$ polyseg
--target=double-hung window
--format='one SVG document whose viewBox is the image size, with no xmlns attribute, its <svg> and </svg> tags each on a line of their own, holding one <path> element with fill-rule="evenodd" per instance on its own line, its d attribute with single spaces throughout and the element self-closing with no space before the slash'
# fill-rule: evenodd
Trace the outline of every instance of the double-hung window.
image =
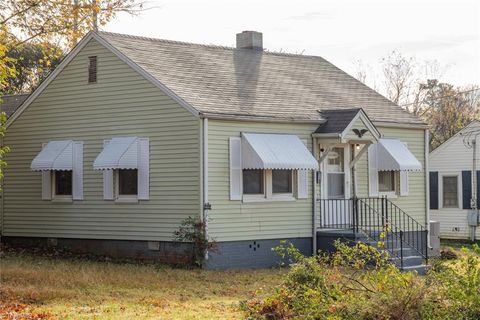
<svg viewBox="0 0 480 320">
<path fill-rule="evenodd" d="M 97 157 L 94 162 L 94 169 L 103 171 L 103 188 L 105 200 L 113 200 L 121 202 L 136 202 L 139 200 L 149 200 L 149 139 L 137 137 L 116 137 L 109 140 L 104 141 L 104 148 Z"/>
<path fill-rule="evenodd" d="M 285 197 L 293 198 L 293 186 L 294 188 L 293 177 L 294 173 L 293 170 L 271 170 L 249 169 L 244 169 L 242 172 L 243 186 L 243 194 L 247 200 L 253 197 L 258 199 L 261 198 L 266 198 L 266 199 L 278 197 Z"/>
<path fill-rule="evenodd" d="M 292 185 L 293 183 L 292 170 L 272 170 L 272 193 L 275 194 L 292 194 Z"/>
<path fill-rule="evenodd" d="M 33 160 L 31 164 L 31 169 L 35 171 L 42 171 L 42 200 L 64 201 L 83 200 L 83 142 L 79 141 L 65 140 L 58 141 L 52 141 L 43 144 L 42 149 Z"/>
<path fill-rule="evenodd" d="M 442 190 L 443 202 L 442 206 L 445 208 L 458 208 L 459 206 L 458 195 L 458 176 L 443 176 L 442 179 Z"/>
<path fill-rule="evenodd" d="M 384 193 L 397 193 L 397 173 L 394 171 L 379 171 L 378 174 L 378 184 L 379 192 Z"/>
<path fill-rule="evenodd" d="M 243 170 L 243 193 L 249 195 L 259 195 L 257 194 L 263 195 L 265 191 L 264 186 L 264 170 L 255 169 L 251 170 Z"/>
<path fill-rule="evenodd" d="M 54 171 L 52 172 L 53 176 L 53 196 L 54 198 L 65 197 L 71 197 L 72 195 L 72 171 Z"/>
<path fill-rule="evenodd" d="M 118 197 L 137 197 L 138 193 L 138 169 L 120 169 L 116 170 L 117 178 L 117 183 L 116 185 Z"/>
</svg>

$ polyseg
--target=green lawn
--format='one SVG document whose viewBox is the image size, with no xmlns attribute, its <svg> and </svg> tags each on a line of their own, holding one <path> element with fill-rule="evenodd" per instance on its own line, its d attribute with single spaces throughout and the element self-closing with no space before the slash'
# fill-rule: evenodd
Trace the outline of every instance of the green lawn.
<svg viewBox="0 0 480 320">
<path fill-rule="evenodd" d="M 176 269 L 163 266 L 89 261 L 85 260 L 57 259 L 28 255 L 8 254 L 0 259 L 0 319 L 182 319 L 241 319 L 243 314 L 238 310 L 239 302 L 249 298 L 254 291 L 268 290 L 280 283 L 282 274 L 286 271 L 280 269 L 262 270 L 216 271 Z"/>
</svg>

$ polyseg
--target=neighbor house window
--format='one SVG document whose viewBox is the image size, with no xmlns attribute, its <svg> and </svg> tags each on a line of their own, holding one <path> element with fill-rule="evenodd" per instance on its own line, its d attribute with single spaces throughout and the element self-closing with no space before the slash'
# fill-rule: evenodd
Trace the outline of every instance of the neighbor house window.
<svg viewBox="0 0 480 320">
<path fill-rule="evenodd" d="M 457 208 L 458 206 L 458 180 L 457 176 L 444 176 L 443 179 L 443 207 L 446 208 Z"/>
<path fill-rule="evenodd" d="M 249 170 L 245 169 L 247 170 L 243 170 L 243 193 L 246 194 L 263 194 L 264 192 L 264 170 Z"/>
<path fill-rule="evenodd" d="M 292 193 L 292 170 L 272 170 L 272 192 L 275 193 Z"/>
<path fill-rule="evenodd" d="M 118 169 L 118 196 L 137 196 L 138 192 L 138 186 L 137 169 Z"/>
<path fill-rule="evenodd" d="M 378 173 L 379 185 L 379 191 L 382 192 L 396 192 L 396 172 L 394 171 L 379 171 Z"/>
<path fill-rule="evenodd" d="M 54 196 L 71 196 L 72 194 L 72 171 L 53 171 L 54 179 L 53 178 L 54 184 Z"/>
</svg>

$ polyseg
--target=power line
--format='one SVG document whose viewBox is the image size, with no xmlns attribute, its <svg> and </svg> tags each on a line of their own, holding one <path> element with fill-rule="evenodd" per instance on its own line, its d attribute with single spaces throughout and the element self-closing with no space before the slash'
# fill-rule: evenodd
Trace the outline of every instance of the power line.
<svg viewBox="0 0 480 320">
<path fill-rule="evenodd" d="M 411 105 L 418 104 L 433 100 L 437 100 L 450 97 L 454 97 L 456 95 L 446 95 L 438 97 L 437 97 L 433 99 L 426 99 L 421 101 L 415 102 L 399 105 L 401 107 L 409 106 Z M 480 88 L 475 88 L 473 89 L 462 91 L 457 92 L 456 94 L 461 94 L 468 93 L 480 90 Z"/>
</svg>

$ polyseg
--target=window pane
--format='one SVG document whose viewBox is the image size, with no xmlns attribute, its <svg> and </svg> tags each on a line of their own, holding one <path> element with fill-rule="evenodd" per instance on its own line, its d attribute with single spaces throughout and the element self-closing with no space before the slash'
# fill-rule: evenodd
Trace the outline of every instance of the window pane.
<svg viewBox="0 0 480 320">
<path fill-rule="evenodd" d="M 243 170 L 243 193 L 246 194 L 262 194 L 264 193 L 263 188 L 263 170 Z"/>
<path fill-rule="evenodd" d="M 328 198 L 344 198 L 345 194 L 344 173 L 328 173 Z"/>
<path fill-rule="evenodd" d="M 443 177 L 443 207 L 458 207 L 458 188 L 457 177 L 455 176 L 453 177 Z"/>
<path fill-rule="evenodd" d="M 122 195 L 137 195 L 137 188 L 138 184 L 137 175 L 137 170 L 135 169 L 121 169 L 123 170 L 119 170 L 118 174 L 119 180 L 119 194 Z"/>
<path fill-rule="evenodd" d="M 292 191 L 292 171 L 290 170 L 272 170 L 272 192 L 275 193 L 291 193 Z"/>
<path fill-rule="evenodd" d="M 384 192 L 390 192 L 395 191 L 395 172 L 393 171 L 380 171 L 378 172 L 379 184 L 379 191 Z"/>
<path fill-rule="evenodd" d="M 327 157 L 328 159 L 328 172 L 344 172 L 344 148 L 333 148 L 329 153 Z"/>
<path fill-rule="evenodd" d="M 55 195 L 72 195 L 72 171 L 56 171 L 54 172 L 55 178 Z"/>
</svg>

